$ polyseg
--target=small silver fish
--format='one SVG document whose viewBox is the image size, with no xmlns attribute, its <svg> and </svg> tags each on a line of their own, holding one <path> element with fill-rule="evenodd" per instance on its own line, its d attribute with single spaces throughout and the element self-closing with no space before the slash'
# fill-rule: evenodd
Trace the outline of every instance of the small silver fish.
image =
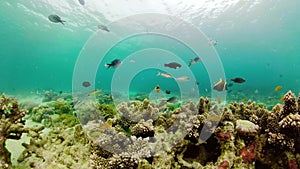
<svg viewBox="0 0 300 169">
<path fill-rule="evenodd" d="M 211 46 L 216 46 L 217 44 L 217 40 L 209 39 L 208 44 Z"/>
<path fill-rule="evenodd" d="M 161 76 L 167 78 L 173 78 L 172 75 L 164 73 L 159 72 L 158 71 L 157 76 Z"/>
</svg>

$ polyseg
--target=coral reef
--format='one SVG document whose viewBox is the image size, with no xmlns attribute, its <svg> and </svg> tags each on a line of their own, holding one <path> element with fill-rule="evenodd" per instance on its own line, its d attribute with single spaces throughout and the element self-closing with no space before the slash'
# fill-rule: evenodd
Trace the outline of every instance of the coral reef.
<svg viewBox="0 0 300 169">
<path fill-rule="evenodd" d="M 201 97 L 196 105 L 193 101 L 178 105 L 171 105 L 164 100 L 158 103 L 153 103 L 146 99 L 139 101 L 122 102 L 115 107 L 111 104 L 104 104 L 90 100 L 75 103 L 73 107 L 71 102 L 60 99 L 33 108 L 31 113 L 38 116 L 31 119 L 39 119 L 38 122 L 44 122 L 49 114 L 53 125 L 49 126 L 48 131 L 41 134 L 36 130 L 26 130 L 31 139 L 29 143 L 23 143 L 25 150 L 19 161 L 18 166 L 41 168 L 89 168 L 101 169 L 112 168 L 201 168 L 205 169 L 216 168 L 220 169 L 241 168 L 283 168 L 295 169 L 299 168 L 300 156 L 300 121 L 299 108 L 300 98 L 297 100 L 294 94 L 290 91 L 284 97 L 284 103 L 275 105 L 272 110 L 265 109 L 265 105 L 250 101 L 243 103 L 233 102 L 225 106 L 212 102 L 207 98 Z M 82 122 L 81 126 L 73 115 L 73 110 Z M 10 111 L 4 106 L 1 113 L 6 115 Z M 5 164 L 10 165 L 8 158 Z"/>
<path fill-rule="evenodd" d="M 9 98 L 4 95 L 1 96 L 0 105 L 0 118 L 1 116 L 0 123 L 0 168 L 11 168 L 10 153 L 5 146 L 7 139 L 11 139 L 18 140 L 21 138 L 22 134 L 28 133 L 32 135 L 38 135 L 38 132 L 43 129 L 41 128 L 35 128 L 37 129 L 30 128 L 26 128 L 25 125 L 25 121 L 23 118 L 27 112 L 28 111 L 19 109 L 19 106 L 16 100 L 14 99 Z"/>
</svg>

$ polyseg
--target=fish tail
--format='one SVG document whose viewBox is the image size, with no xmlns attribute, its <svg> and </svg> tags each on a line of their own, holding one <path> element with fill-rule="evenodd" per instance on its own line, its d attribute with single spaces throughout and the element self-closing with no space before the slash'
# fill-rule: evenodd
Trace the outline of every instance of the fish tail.
<svg viewBox="0 0 300 169">
<path fill-rule="evenodd" d="M 106 62 L 104 66 L 108 68 L 110 68 L 112 64 L 108 64 Z"/>
<path fill-rule="evenodd" d="M 158 71 L 157 76 L 160 76 L 162 74 L 159 72 Z"/>
<path fill-rule="evenodd" d="M 62 23 L 64 25 L 65 25 L 64 22 L 67 22 L 63 20 L 61 20 L 60 23 Z"/>
</svg>

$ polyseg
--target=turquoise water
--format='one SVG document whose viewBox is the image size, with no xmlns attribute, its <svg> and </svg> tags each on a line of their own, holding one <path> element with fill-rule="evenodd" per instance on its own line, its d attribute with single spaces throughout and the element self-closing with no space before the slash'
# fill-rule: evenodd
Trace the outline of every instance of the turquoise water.
<svg viewBox="0 0 300 169">
<path fill-rule="evenodd" d="M 218 1 L 214 2 L 204 1 L 161 1 L 157 2 L 143 1 L 92 1 L 87 1 L 84 7 L 76 1 L 27 1 L 15 0 L 9 1 L 1 0 L 0 33 L 0 66 L 2 70 L 0 74 L 0 92 L 11 94 L 28 94 L 47 90 L 72 92 L 72 84 L 74 70 L 79 57 L 85 45 L 100 31 L 97 27 L 98 23 L 109 26 L 123 17 L 144 13 L 161 13 L 179 18 L 189 23 L 204 33 L 207 38 L 213 38 L 219 42 L 214 47 L 223 65 L 227 81 L 230 83 L 230 78 L 239 77 L 245 78 L 246 82 L 242 84 L 234 84 L 227 95 L 230 100 L 247 98 L 266 102 L 271 99 L 278 100 L 286 91 L 291 90 L 297 94 L 300 90 L 300 54 L 299 50 L 300 38 L 300 22 L 298 21 L 300 1 L 294 0 L 287 1 L 283 0 L 257 0 L 252 2 L 238 1 Z M 182 64 L 188 64 L 189 60 L 195 57 L 194 53 L 177 41 L 163 36 L 152 35 L 146 34 L 128 38 L 117 45 L 109 52 L 104 57 L 98 68 L 96 78 L 91 82 L 97 89 L 110 90 L 113 78 L 123 78 L 112 75 L 119 69 L 124 72 L 129 71 L 142 62 L 157 62 L 157 67 L 138 72 L 130 82 L 130 93 L 150 93 L 156 85 L 160 85 L 162 90 L 171 90 L 173 95 L 177 95 L 181 92 L 175 79 L 165 79 L 156 75 L 163 64 L 173 60 L 165 59 L 166 53 L 161 56 L 162 61 L 157 59 L 151 54 L 159 55 L 159 51 L 144 53 L 140 62 L 131 63 L 126 57 L 134 52 L 149 48 L 163 49 L 172 53 L 182 59 Z M 188 81 L 189 88 L 199 88 L 200 95 L 209 96 L 212 84 L 210 80 L 204 63 L 200 62 L 189 68 L 200 85 L 195 85 L 195 81 Z M 124 60 L 123 65 L 115 70 L 105 68 L 104 64 L 117 58 Z M 65 25 L 50 22 L 47 18 L 49 14 L 56 14 L 66 21 Z M 102 44 L 96 44 L 100 47 L 90 52 L 97 56 L 97 51 L 101 49 Z M 280 84 L 283 89 L 275 93 L 274 88 Z M 185 76 L 179 69 L 175 72 L 180 76 Z M 125 31 L 132 28 L 124 27 L 120 31 Z M 115 29 L 109 33 L 114 34 Z M 199 44 L 200 49 L 204 46 Z M 105 37 L 109 40 L 109 35 Z"/>
</svg>

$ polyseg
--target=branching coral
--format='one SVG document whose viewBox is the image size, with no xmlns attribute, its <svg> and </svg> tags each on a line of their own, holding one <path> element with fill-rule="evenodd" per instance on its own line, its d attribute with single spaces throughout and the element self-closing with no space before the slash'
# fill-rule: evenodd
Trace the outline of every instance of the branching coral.
<svg viewBox="0 0 300 169">
<path fill-rule="evenodd" d="M 10 160 L 10 155 L 9 151 L 5 148 L 5 143 L 7 139 L 20 139 L 23 132 L 24 134 L 25 130 L 24 126 L 25 122 L 22 118 L 25 116 L 26 110 L 21 110 L 19 109 L 17 101 L 6 97 L 6 96 L 2 95 L 1 97 L 0 104 L 0 118 L 1 116 L 0 123 L 0 168 L 10 168 L 11 163 Z"/>
<path fill-rule="evenodd" d="M 5 144 L 6 140 L 9 139 L 16 139 L 16 140 L 20 139 L 23 133 L 29 133 L 33 135 L 39 135 L 37 134 L 42 128 L 35 129 L 25 128 L 25 122 L 23 118 L 25 115 L 27 111 L 19 109 L 19 106 L 16 100 L 14 99 L 9 98 L 4 95 L 2 95 L 0 101 L 0 168 L 9 168 L 11 167 L 10 156 L 10 152 L 6 149 Z"/>
</svg>

